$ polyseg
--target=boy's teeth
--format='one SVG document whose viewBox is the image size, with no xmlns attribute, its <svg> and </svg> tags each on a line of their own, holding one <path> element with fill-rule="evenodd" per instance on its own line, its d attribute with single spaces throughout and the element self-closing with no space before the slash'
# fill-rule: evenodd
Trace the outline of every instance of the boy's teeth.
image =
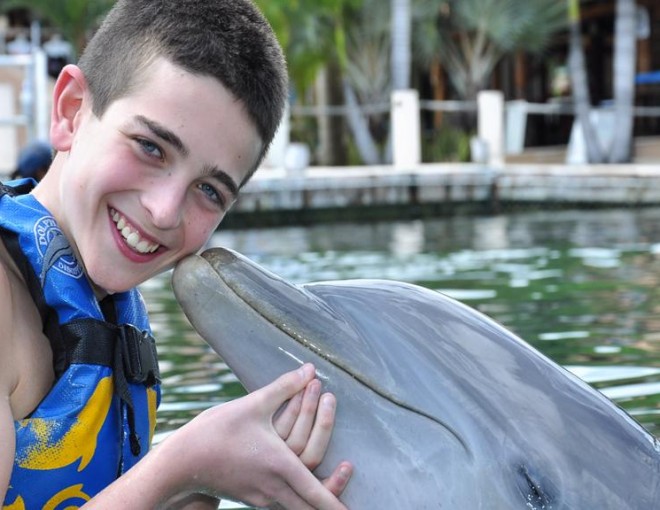
<svg viewBox="0 0 660 510">
<path fill-rule="evenodd" d="M 136 246 L 136 248 L 139 252 L 144 253 L 148 252 L 150 248 L 149 245 L 150 244 L 145 241 L 140 241 Z"/>
<path fill-rule="evenodd" d="M 146 240 L 142 240 L 138 232 L 132 230 L 130 226 L 127 222 L 124 217 L 120 215 L 117 211 L 111 210 L 112 218 L 115 223 L 118 230 L 128 245 L 136 251 L 143 254 L 155 252 L 158 249 L 159 245 L 155 243 L 151 243 Z"/>
<path fill-rule="evenodd" d="M 139 240 L 139 235 L 133 232 L 126 237 L 125 238 L 127 242 L 131 247 L 136 248 L 138 244 Z M 124 234 L 123 230 L 121 234 Z"/>
</svg>

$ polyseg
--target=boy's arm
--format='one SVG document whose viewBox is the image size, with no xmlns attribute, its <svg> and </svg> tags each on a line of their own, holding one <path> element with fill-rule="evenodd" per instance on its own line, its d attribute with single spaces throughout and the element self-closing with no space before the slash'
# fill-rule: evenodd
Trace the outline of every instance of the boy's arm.
<svg viewBox="0 0 660 510">
<path fill-rule="evenodd" d="M 301 509 L 346 510 L 334 494 L 340 494 L 347 482 L 351 471 L 350 463 L 342 463 L 328 480 L 321 482 L 310 472 L 303 454 L 307 448 L 303 448 L 300 459 L 280 435 L 272 419 L 282 404 L 303 391 L 314 377 L 313 367 L 308 365 L 296 371 L 287 373 L 269 385 L 244 397 L 205 411 L 169 436 L 134 467 L 85 506 L 91 508 L 129 508 L 138 509 L 168 508 L 168 503 L 179 495 L 201 493 L 243 501 L 258 507 L 277 505 L 292 510 Z M 312 445 L 313 450 L 325 450 L 325 440 L 317 441 L 313 426 L 309 435 L 310 443 L 320 442 L 321 448 Z M 310 458 L 319 456 L 315 452 Z"/>
<path fill-rule="evenodd" d="M 15 449 L 15 442 L 14 425 L 8 395 L 5 395 L 4 388 L 0 400 L 0 503 L 4 502 L 13 466 L 13 461 Z"/>
<path fill-rule="evenodd" d="M 13 328 L 11 287 L 4 268 L 0 262 L 0 505 L 4 502 L 12 470 L 15 450 L 15 438 L 13 416 L 10 401 L 10 396 L 14 382 L 14 373 L 12 359 L 11 341 Z"/>
</svg>

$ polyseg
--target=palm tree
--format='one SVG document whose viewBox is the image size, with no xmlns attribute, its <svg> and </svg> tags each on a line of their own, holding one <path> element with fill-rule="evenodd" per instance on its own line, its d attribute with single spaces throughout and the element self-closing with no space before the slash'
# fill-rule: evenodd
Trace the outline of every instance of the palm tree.
<svg viewBox="0 0 660 510">
<path fill-rule="evenodd" d="M 552 35 L 566 25 L 566 6 L 556 0 L 417 0 L 418 17 L 425 25 L 415 30 L 416 44 L 428 62 L 439 55 L 458 94 L 465 99 L 475 99 L 478 91 L 485 87 L 496 65 L 504 56 L 518 51 L 539 52 L 550 42 Z"/>
<path fill-rule="evenodd" d="M 588 162 L 594 163 L 603 161 L 603 152 L 591 119 L 591 103 L 581 37 L 581 20 L 579 0 L 568 0 L 569 38 L 569 51 L 568 64 L 572 85 L 573 97 L 577 118 L 581 127 L 585 142 Z"/>
<path fill-rule="evenodd" d="M 632 157 L 632 148 L 634 117 L 633 113 L 635 89 L 636 53 L 636 0 L 617 0 L 616 5 L 615 35 L 614 72 L 614 115 L 617 120 L 614 127 L 613 140 L 608 162 L 615 163 L 631 162 Z"/>
<path fill-rule="evenodd" d="M 388 117 L 386 113 L 363 113 L 360 104 L 388 104 L 391 90 L 409 87 L 413 56 L 424 67 L 440 57 L 461 96 L 471 98 L 486 83 L 494 67 L 504 55 L 522 48 L 528 50 L 540 49 L 554 32 L 566 23 L 565 7 L 554 0 L 391 0 L 387 2 L 380 0 L 256 0 L 275 28 L 285 49 L 292 79 L 300 98 L 323 66 L 331 70 L 330 79 L 341 84 L 341 99 L 347 107 L 346 121 L 362 161 L 367 164 L 379 163 L 387 159 Z"/>
<path fill-rule="evenodd" d="M 605 162 L 618 163 L 629 162 L 632 158 L 632 148 L 634 117 L 633 113 L 635 88 L 636 50 L 636 0 L 616 0 L 614 68 L 614 113 L 616 120 L 610 150 L 601 147 L 599 138 L 590 118 L 591 105 L 581 39 L 579 1 L 575 0 L 568 0 L 569 10 L 569 34 L 570 38 L 569 69 L 572 82 L 576 113 L 583 131 L 587 152 L 587 158 L 589 163 L 601 163 Z"/>
<path fill-rule="evenodd" d="M 327 96 L 330 104 L 340 104 L 344 102 L 342 77 L 348 60 L 346 56 L 346 46 L 345 15 L 349 8 L 360 4 L 363 0 L 254 0 L 271 24 L 286 54 L 290 78 L 294 94 L 299 101 L 304 101 L 306 92 L 317 79 L 321 70 L 325 69 Z M 325 164 L 345 164 L 347 155 L 344 145 L 344 130 L 343 119 L 336 116 L 325 116 L 323 122 L 327 127 L 327 149 L 323 157 Z"/>
<path fill-rule="evenodd" d="M 357 152 L 364 164 L 379 164 L 385 160 L 385 150 L 381 147 L 386 142 L 389 127 L 387 112 L 376 114 L 366 114 L 360 109 L 360 104 L 388 104 L 392 83 L 391 73 L 386 65 L 390 63 L 391 35 L 391 18 L 387 4 L 383 5 L 382 0 L 364 0 L 359 7 L 351 9 L 347 18 L 351 21 L 347 27 L 346 50 L 346 61 L 344 70 L 343 89 L 347 109 L 346 120 L 354 140 Z"/>
<path fill-rule="evenodd" d="M 286 55 L 289 73 L 292 84 L 297 93 L 302 94 L 315 80 L 320 69 L 326 65 L 329 60 L 345 61 L 344 11 L 349 6 L 357 3 L 362 0 L 254 0 L 273 28 Z"/>
</svg>

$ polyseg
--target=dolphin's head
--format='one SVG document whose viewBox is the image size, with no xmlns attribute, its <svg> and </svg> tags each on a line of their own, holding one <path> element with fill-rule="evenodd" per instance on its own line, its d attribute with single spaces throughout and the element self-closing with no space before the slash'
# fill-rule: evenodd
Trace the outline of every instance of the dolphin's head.
<svg viewBox="0 0 660 510">
<path fill-rule="evenodd" d="M 184 259 L 174 271 L 173 284 L 176 296 L 197 332 L 215 349 L 250 392 L 303 363 L 313 362 L 326 389 L 336 394 L 338 401 L 337 421 L 331 445 L 318 474 L 324 477 L 339 460 L 348 459 L 356 465 L 355 474 L 343 498 L 352 508 L 385 508 L 389 497 L 405 504 L 401 508 L 566 508 L 582 494 L 607 494 L 608 504 L 599 508 L 618 508 L 624 497 L 608 488 L 611 476 L 604 463 L 615 461 L 615 455 L 603 453 L 603 441 L 616 451 L 649 439 L 607 400 L 487 317 L 435 291 L 400 282 L 377 280 L 354 280 L 292 285 L 234 251 L 218 248 Z"/>
</svg>

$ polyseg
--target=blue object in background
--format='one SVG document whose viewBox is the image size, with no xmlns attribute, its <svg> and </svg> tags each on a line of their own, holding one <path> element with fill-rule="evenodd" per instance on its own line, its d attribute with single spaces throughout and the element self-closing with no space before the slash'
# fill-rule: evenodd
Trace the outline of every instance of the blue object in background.
<svg viewBox="0 0 660 510">
<path fill-rule="evenodd" d="M 636 84 L 660 84 L 660 70 L 656 71 L 651 71 L 637 74 L 635 81 Z"/>
<path fill-rule="evenodd" d="M 23 148 L 19 154 L 17 166 L 12 178 L 24 178 L 29 177 L 39 181 L 46 173 L 52 161 L 53 155 L 52 147 L 48 143 L 40 141 L 36 141 Z"/>
</svg>

